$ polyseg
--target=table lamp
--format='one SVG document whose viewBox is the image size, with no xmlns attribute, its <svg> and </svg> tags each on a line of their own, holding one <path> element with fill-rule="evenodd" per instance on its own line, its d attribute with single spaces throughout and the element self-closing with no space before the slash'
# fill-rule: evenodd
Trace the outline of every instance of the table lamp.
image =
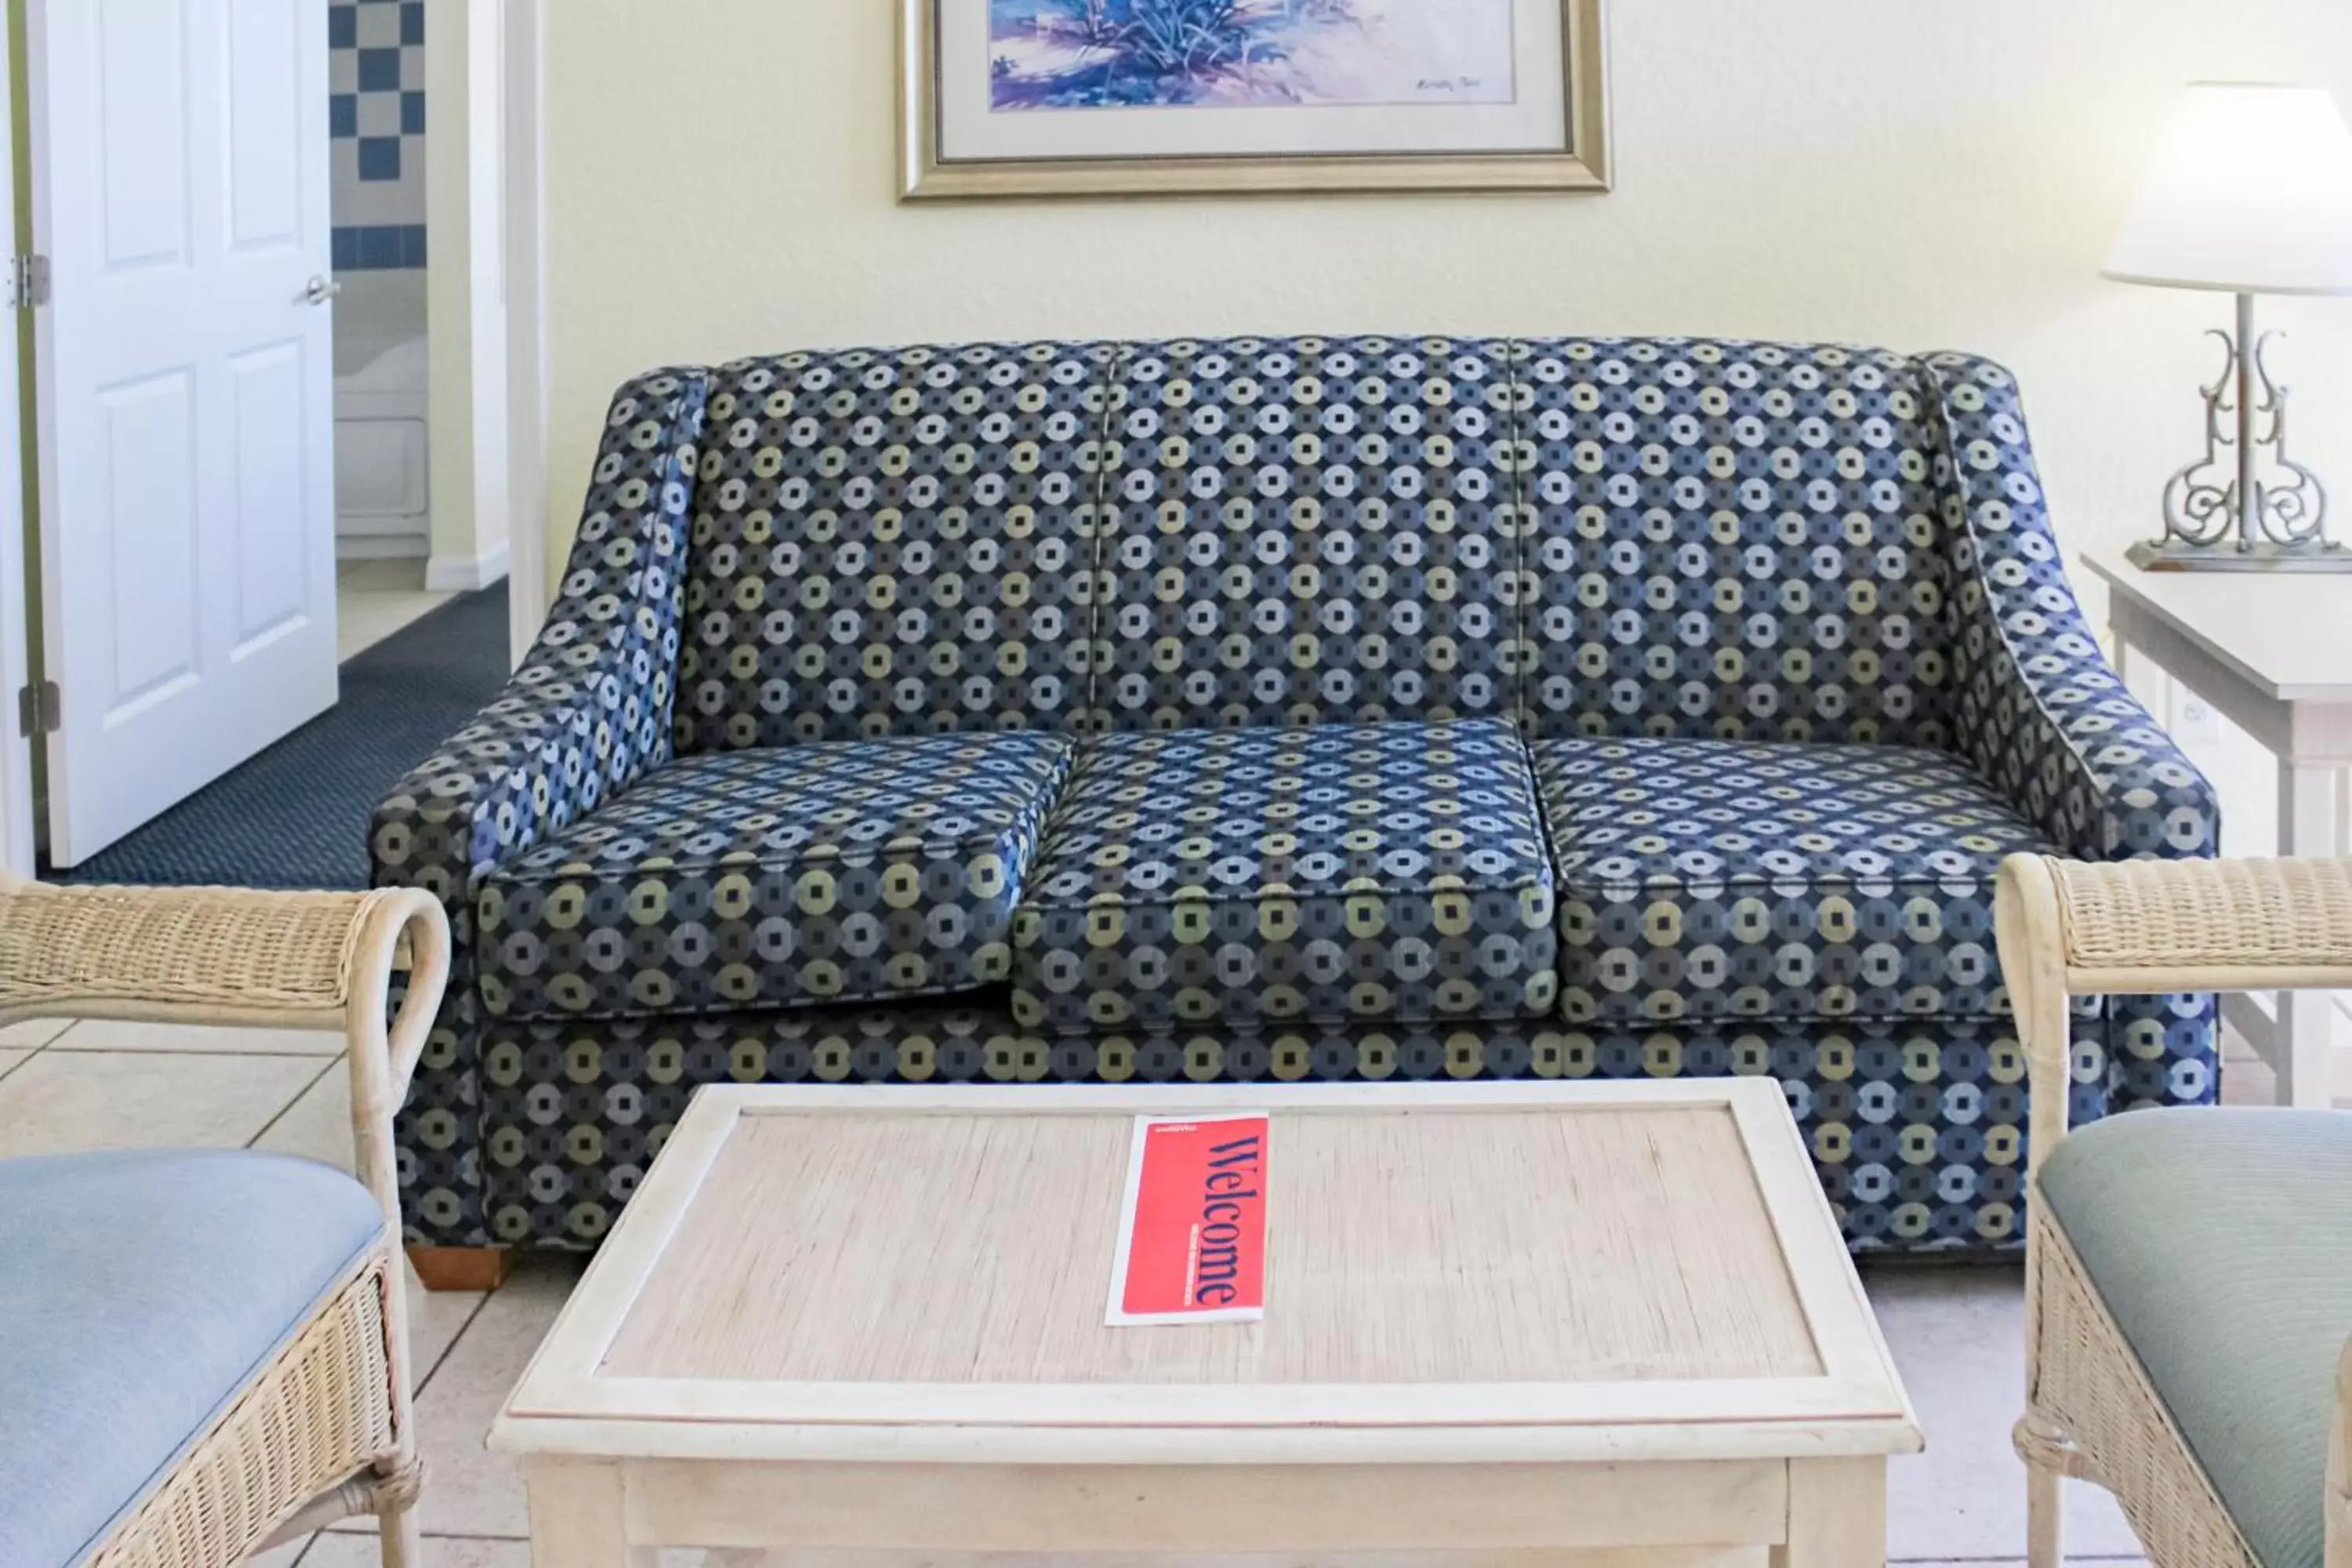
<svg viewBox="0 0 2352 1568">
<path fill-rule="evenodd" d="M 2202 392 L 2207 407 L 2206 451 L 2172 479 L 2164 495 L 2165 536 L 2135 547 L 2130 559 L 2148 570 L 2352 571 L 2352 551 L 2326 537 L 2326 493 L 2316 474 L 2288 456 L 2288 388 L 2273 380 L 2254 320 L 2257 294 L 2352 294 L 2352 132 L 2326 89 L 2304 86 L 2210 82 L 2190 84 L 2175 108 L 2103 273 L 2125 282 L 2235 293 L 2235 334 L 2215 330 L 2229 352 L 2223 374 Z"/>
</svg>

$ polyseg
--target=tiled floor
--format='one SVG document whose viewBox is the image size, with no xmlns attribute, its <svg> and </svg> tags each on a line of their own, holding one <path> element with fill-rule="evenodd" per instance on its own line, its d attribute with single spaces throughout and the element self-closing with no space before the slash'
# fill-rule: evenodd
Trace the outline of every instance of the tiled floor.
<svg viewBox="0 0 2352 1568">
<path fill-rule="evenodd" d="M 334 1037 L 83 1023 L 66 1029 L 43 1024 L 0 1030 L 0 1153 L 142 1143 L 244 1144 L 348 1163 L 347 1087 Z M 2007 1444 L 2021 1383 L 2021 1287 L 2017 1268 L 1879 1267 L 1867 1270 L 1870 1290 L 1931 1441 L 1926 1456 L 1896 1461 L 1892 1479 L 1891 1556 L 1904 1563 L 2011 1564 L 2022 1554 L 2021 1472 Z M 422 1508 L 428 1568 L 529 1568 L 525 1502 L 514 1466 L 482 1447 L 488 1423 L 579 1274 L 576 1261 L 534 1257 L 495 1295 L 418 1295 L 416 1356 L 422 1373 L 418 1419 L 430 1473 Z M 2133 1562 L 2138 1551 L 2112 1502 L 2084 1487 L 2070 1498 L 2070 1551 L 2083 1561 Z M 367 1524 L 352 1524 L 268 1555 L 268 1568 L 361 1568 L 376 1561 Z M 2226 1080 L 2230 1100 L 2260 1100 L 2269 1089 L 2260 1065 L 2237 1058 Z M 700 1553 L 670 1553 L 662 1568 L 705 1568 Z M 739 1559 L 714 1554 L 706 1568 L 739 1568 Z M 849 1560 L 828 1559 L 823 1568 L 849 1568 Z"/>
<path fill-rule="evenodd" d="M 338 566 L 339 657 L 346 660 L 458 595 L 453 593 L 427 591 L 424 586 L 425 561 L 420 558 L 343 561 Z"/>
</svg>

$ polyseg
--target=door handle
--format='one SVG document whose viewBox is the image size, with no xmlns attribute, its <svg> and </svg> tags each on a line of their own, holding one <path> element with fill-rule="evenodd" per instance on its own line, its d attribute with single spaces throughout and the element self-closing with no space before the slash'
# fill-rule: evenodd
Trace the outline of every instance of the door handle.
<svg viewBox="0 0 2352 1568">
<path fill-rule="evenodd" d="M 307 285 L 300 301 L 314 307 L 328 304 L 342 292 L 342 283 L 324 277 L 312 277 Z"/>
</svg>

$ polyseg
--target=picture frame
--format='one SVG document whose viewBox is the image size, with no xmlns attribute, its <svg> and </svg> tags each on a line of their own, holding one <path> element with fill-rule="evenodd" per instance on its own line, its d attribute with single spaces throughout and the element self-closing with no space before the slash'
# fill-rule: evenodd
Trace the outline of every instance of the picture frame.
<svg viewBox="0 0 2352 1568">
<path fill-rule="evenodd" d="M 1049 113 L 1005 113 L 1008 83 L 1036 96 L 1039 75 L 1024 74 L 995 48 L 995 0 L 899 0 L 900 200 L 1396 192 L 1607 192 L 1612 183 L 1604 0 L 1486 0 L 1512 7 L 1513 102 L 1332 106 L 1287 100 L 1269 112 L 1253 104 L 1146 102 L 1034 103 Z M 1408 83 L 1422 89 L 1484 79 L 1466 75 Z M 1352 134 L 1367 144 L 1328 148 L 1306 144 Z M 1463 0 L 1378 0 L 1382 6 L 1461 4 Z M 1015 0 L 1022 10 L 1037 11 L 1051 0 Z M 1478 137 L 1500 131 L 1503 145 L 1479 145 Z M 1555 42 L 1559 83 L 1550 83 Z"/>
</svg>

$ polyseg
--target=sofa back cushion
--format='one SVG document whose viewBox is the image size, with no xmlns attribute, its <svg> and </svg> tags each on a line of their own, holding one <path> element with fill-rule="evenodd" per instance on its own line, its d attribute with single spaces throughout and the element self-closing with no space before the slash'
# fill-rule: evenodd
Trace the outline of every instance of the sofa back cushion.
<svg viewBox="0 0 2352 1568">
<path fill-rule="evenodd" d="M 1945 651 L 1947 576 L 1927 390 L 1918 362 L 1881 350 L 1661 339 L 1521 341 L 1514 350 L 1515 412 L 1531 511 L 1526 689 L 1534 734 L 1945 743 L 1952 675 Z"/>
<path fill-rule="evenodd" d="M 1258 338 L 830 351 L 743 362 L 715 372 L 687 578 L 677 725 L 682 752 L 971 729 L 1142 730 L 1522 716 L 1533 735 L 1950 743 L 1949 580 L 1929 392 L 1919 361 L 1872 349 L 1671 339 Z"/>
<path fill-rule="evenodd" d="M 1193 340 L 1128 346 L 1113 399 L 1104 626 L 1108 661 L 1096 689 L 1108 726 L 1118 731 L 1506 716 L 1515 710 L 1517 555 L 1510 478 L 1500 467 L 1507 428 L 1508 346 L 1502 341 L 1362 338 Z"/>
<path fill-rule="evenodd" d="M 693 523 L 677 708 L 680 751 L 689 752 L 935 731 L 1079 728 L 1092 675 L 1097 444 L 1112 349 L 1059 343 L 817 352 L 742 362 L 716 372 Z"/>
</svg>

